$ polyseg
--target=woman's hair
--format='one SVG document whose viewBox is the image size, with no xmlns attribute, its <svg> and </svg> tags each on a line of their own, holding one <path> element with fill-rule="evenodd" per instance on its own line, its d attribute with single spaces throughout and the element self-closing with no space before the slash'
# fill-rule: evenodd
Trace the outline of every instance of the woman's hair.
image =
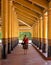
<svg viewBox="0 0 51 65">
<path fill-rule="evenodd" d="M 27 36 L 25 35 L 24 35 L 25 37 Z"/>
</svg>

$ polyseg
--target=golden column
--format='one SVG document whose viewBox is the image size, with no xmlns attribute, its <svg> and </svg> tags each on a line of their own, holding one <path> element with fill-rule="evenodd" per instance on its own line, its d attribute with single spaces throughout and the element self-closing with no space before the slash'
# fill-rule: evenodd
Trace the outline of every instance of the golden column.
<svg viewBox="0 0 51 65">
<path fill-rule="evenodd" d="M 13 1 L 10 1 L 10 13 L 11 17 L 10 22 L 11 20 L 10 25 L 10 29 L 11 27 L 10 32 L 10 37 L 9 35 L 11 46 L 11 50 L 13 50 L 13 40 L 14 30 L 14 26 L 13 19 L 14 19 L 13 15 L 14 17 L 13 12 Z"/>
<path fill-rule="evenodd" d="M 41 16 L 39 20 L 40 21 L 39 24 L 39 34 L 40 38 L 39 39 L 40 43 L 39 41 L 39 49 L 43 48 L 42 47 L 43 38 L 42 40 L 43 36 L 43 21 Z"/>
<path fill-rule="evenodd" d="M 32 42 L 36 45 L 37 33 L 37 23 L 34 23 L 32 29 L 33 27 L 33 37 Z"/>
<path fill-rule="evenodd" d="M 47 31 L 48 27 L 47 29 L 48 19 L 47 12 L 45 12 L 45 14 L 43 16 L 43 43 L 42 52 L 46 52 L 47 40 L 48 42 L 47 37 Z"/>
<path fill-rule="evenodd" d="M 37 25 L 38 31 L 38 40 L 39 38 L 39 20 Z"/>
<path fill-rule="evenodd" d="M 51 2 L 50 0 L 49 5 L 48 16 L 48 57 L 51 57 Z"/>
<path fill-rule="evenodd" d="M 41 45 L 41 49 L 42 49 L 43 39 L 43 17 L 41 17 L 41 43 L 40 41 Z"/>
<path fill-rule="evenodd" d="M 39 45 L 38 40 L 39 42 L 39 37 L 38 32 L 39 34 L 39 28 L 38 30 L 39 26 L 38 28 L 39 23 L 40 22 L 36 23 L 35 24 L 35 43 L 38 48 Z"/>
<path fill-rule="evenodd" d="M 35 36 L 34 35 L 34 30 L 35 32 L 34 27 L 35 26 L 34 23 L 32 27 L 33 33 L 33 40 Z"/>
<path fill-rule="evenodd" d="M 32 26 L 30 33 L 31 31 L 31 38 L 33 38 L 33 28 Z"/>
<path fill-rule="evenodd" d="M 3 37 L 2 42 L 3 45 L 2 50 L 2 58 L 6 58 L 7 53 L 7 49 L 8 39 L 8 0 L 1 0 L 1 6 L 2 8 L 1 9 L 2 13 L 1 11 L 2 22 L 3 26 L 2 27 L 2 33 Z"/>
<path fill-rule="evenodd" d="M 37 22 L 35 26 L 36 26 L 36 30 L 35 28 L 36 32 L 36 44 L 38 48 L 39 46 L 39 29 L 38 25 L 39 27 L 39 22 Z"/>
<path fill-rule="evenodd" d="M 17 44 L 18 43 L 19 31 L 19 26 L 17 16 L 14 5 L 13 4 L 12 11 L 12 20 L 11 24 L 12 22 L 11 28 L 12 26 L 11 30 L 12 34 L 11 32 L 12 42 L 12 51 L 13 49 Z"/>
<path fill-rule="evenodd" d="M 9 9 L 10 13 L 9 17 L 10 15 L 9 20 L 10 18 L 9 23 L 9 43 L 11 44 L 10 47 L 11 45 L 10 49 L 13 50 L 14 40 L 14 31 L 15 33 L 14 28 L 15 21 L 14 12 L 13 1 L 10 1 L 9 5 L 10 11 Z"/>
<path fill-rule="evenodd" d="M 40 25 L 40 21 L 38 19 L 37 26 L 37 42 L 38 42 L 37 46 L 39 46 L 39 44 L 40 38 L 39 40 L 40 37 L 40 33 L 39 35 L 40 31 L 39 27 Z"/>
<path fill-rule="evenodd" d="M 8 14 L 9 12 L 8 19 L 8 53 L 11 53 L 12 47 L 11 38 L 12 38 L 11 34 L 12 36 L 12 8 L 13 6 L 12 1 L 9 1 L 8 4 Z"/>
</svg>

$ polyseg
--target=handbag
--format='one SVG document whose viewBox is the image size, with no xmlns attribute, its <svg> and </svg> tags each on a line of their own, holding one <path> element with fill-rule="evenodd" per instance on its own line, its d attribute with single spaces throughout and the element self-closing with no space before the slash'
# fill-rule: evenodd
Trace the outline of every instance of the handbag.
<svg viewBox="0 0 51 65">
<path fill-rule="evenodd" d="M 22 45 L 24 45 L 23 41 L 21 44 Z"/>
</svg>

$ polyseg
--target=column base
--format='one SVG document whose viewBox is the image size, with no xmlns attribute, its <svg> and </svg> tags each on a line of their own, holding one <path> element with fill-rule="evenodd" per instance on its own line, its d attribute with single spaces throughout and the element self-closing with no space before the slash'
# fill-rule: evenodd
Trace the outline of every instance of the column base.
<svg viewBox="0 0 51 65">
<path fill-rule="evenodd" d="M 51 46 L 48 46 L 48 57 L 51 57 Z"/>
<path fill-rule="evenodd" d="M 2 55 L 2 57 L 0 58 L 5 59 L 7 58 L 6 51 L 6 44 L 3 44 L 2 53 L 1 57 Z"/>
<path fill-rule="evenodd" d="M 40 41 L 39 48 L 40 50 L 41 48 L 41 43 Z"/>
<path fill-rule="evenodd" d="M 11 52 L 13 49 L 13 44 L 11 40 Z"/>
<path fill-rule="evenodd" d="M 46 44 L 43 43 L 42 46 L 42 52 L 45 53 L 46 53 Z"/>
<path fill-rule="evenodd" d="M 10 45 L 12 44 L 8 43 L 8 54 L 12 53 L 11 52 L 11 46 Z"/>
</svg>

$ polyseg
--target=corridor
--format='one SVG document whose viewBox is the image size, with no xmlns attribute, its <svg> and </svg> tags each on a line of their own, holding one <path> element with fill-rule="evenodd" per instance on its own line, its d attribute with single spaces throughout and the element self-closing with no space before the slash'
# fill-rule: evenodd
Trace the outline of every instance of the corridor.
<svg viewBox="0 0 51 65">
<path fill-rule="evenodd" d="M 0 0 L 0 65 L 51 65 L 51 0 Z M 19 41 L 19 40 L 23 41 L 25 35 L 27 36 L 28 40 L 30 40 L 32 41 L 27 43 L 33 43 L 31 44 L 33 45 L 29 44 L 29 47 L 27 55 L 24 55 L 24 51 Z M 46 59 L 46 60 L 44 59 L 45 57 Z M 34 46 L 36 47 L 33 47 Z"/>
<path fill-rule="evenodd" d="M 51 61 L 47 61 L 43 59 L 40 55 L 35 49 L 32 45 L 29 44 L 29 47 L 27 55 L 24 55 L 24 50 L 22 49 L 22 45 L 20 44 L 18 44 L 16 48 L 11 52 L 12 53 L 8 55 L 7 59 L 3 60 L 0 61 L 1 64 L 0 65 L 51 65 Z"/>
</svg>

